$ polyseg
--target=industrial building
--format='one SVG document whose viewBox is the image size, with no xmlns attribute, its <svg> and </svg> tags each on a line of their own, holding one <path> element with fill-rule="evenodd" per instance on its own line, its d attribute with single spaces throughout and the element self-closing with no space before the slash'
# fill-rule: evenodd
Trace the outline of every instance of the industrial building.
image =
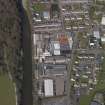
<svg viewBox="0 0 105 105">
<path fill-rule="evenodd" d="M 61 35 L 59 36 L 58 37 L 58 41 L 51 41 L 50 48 L 51 53 L 54 55 L 65 55 L 69 53 L 70 53 L 71 49 L 72 51 L 72 46 L 73 42 L 72 37 L 69 37 L 65 35 Z"/>
<path fill-rule="evenodd" d="M 44 82 L 44 89 L 45 97 L 53 96 L 54 95 L 53 88 L 53 80 L 49 79 L 45 79 Z"/>
<path fill-rule="evenodd" d="M 60 55 L 60 45 L 59 41 L 51 41 L 50 48 L 51 53 L 54 55 Z"/>
<path fill-rule="evenodd" d="M 48 11 L 44 11 L 43 14 L 44 19 L 49 20 L 50 18 L 50 12 Z"/>
<path fill-rule="evenodd" d="M 55 84 L 56 96 L 59 95 L 64 95 L 65 93 L 65 84 L 64 77 L 62 76 L 58 77 L 56 77 Z"/>
<path fill-rule="evenodd" d="M 51 97 L 59 96 L 64 95 L 68 92 L 65 91 L 67 90 L 65 77 L 62 75 L 55 75 L 57 76 L 50 77 L 46 77 L 42 78 L 39 82 L 39 93 L 38 93 L 40 97 L 44 98 Z"/>
<path fill-rule="evenodd" d="M 100 34 L 98 30 L 97 30 L 93 32 L 93 34 L 96 39 L 100 39 Z"/>
</svg>

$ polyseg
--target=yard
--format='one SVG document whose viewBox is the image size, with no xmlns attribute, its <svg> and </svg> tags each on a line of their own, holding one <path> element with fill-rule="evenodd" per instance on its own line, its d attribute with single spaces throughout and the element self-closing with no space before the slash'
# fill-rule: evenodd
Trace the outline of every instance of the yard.
<svg viewBox="0 0 105 105">
<path fill-rule="evenodd" d="M 45 7 L 42 3 L 36 3 L 35 5 L 34 3 L 32 7 L 35 12 L 40 12 L 44 11 Z"/>
<path fill-rule="evenodd" d="M 95 89 L 94 90 L 90 92 L 90 94 L 86 96 L 82 96 L 80 100 L 80 105 L 90 105 L 90 103 L 94 96 L 97 92 L 103 92 L 101 93 L 105 92 L 105 57 L 102 65 L 102 69 L 99 74 L 98 79 L 98 84 L 97 84 Z"/>
<path fill-rule="evenodd" d="M 85 32 L 83 33 L 79 32 L 81 33 L 78 33 L 79 45 L 80 48 L 84 48 L 83 49 L 88 47 L 88 38 L 86 37 L 86 33 Z"/>
<path fill-rule="evenodd" d="M 13 84 L 10 80 L 8 76 L 6 74 L 4 75 L 1 74 L 0 77 L 0 105 L 16 105 L 15 96 L 15 92 Z"/>
</svg>

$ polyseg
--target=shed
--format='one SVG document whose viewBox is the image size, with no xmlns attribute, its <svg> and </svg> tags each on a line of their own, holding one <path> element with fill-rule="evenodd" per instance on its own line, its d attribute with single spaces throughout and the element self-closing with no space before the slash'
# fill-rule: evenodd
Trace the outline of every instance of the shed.
<svg viewBox="0 0 105 105">
<path fill-rule="evenodd" d="M 48 79 L 44 80 L 44 86 L 45 96 L 48 97 L 53 96 L 53 80 L 51 79 Z"/>
</svg>

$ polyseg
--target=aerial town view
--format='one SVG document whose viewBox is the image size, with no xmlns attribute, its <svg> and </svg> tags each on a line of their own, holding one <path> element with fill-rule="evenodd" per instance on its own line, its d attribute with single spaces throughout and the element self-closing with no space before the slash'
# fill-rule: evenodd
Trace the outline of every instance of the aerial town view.
<svg viewBox="0 0 105 105">
<path fill-rule="evenodd" d="M 105 0 L 0 0 L 0 84 L 0 105 L 105 105 Z"/>
</svg>

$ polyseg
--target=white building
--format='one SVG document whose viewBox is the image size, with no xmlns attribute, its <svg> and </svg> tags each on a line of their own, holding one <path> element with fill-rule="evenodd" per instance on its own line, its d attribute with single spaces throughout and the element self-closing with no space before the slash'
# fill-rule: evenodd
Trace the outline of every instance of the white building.
<svg viewBox="0 0 105 105">
<path fill-rule="evenodd" d="M 72 37 L 70 37 L 68 38 L 70 49 L 72 49 L 73 42 Z"/>
<path fill-rule="evenodd" d="M 102 44 L 103 43 L 105 43 L 105 36 L 101 37 Z"/>
<path fill-rule="evenodd" d="M 105 25 L 105 16 L 103 16 L 102 19 L 101 24 L 104 25 Z"/>
<path fill-rule="evenodd" d="M 60 55 L 60 45 L 59 41 L 52 41 L 50 47 L 51 52 L 55 55 Z"/>
<path fill-rule="evenodd" d="M 96 39 L 100 39 L 100 35 L 99 31 L 94 31 L 93 34 Z"/>
<path fill-rule="evenodd" d="M 44 19 L 48 19 L 46 20 L 50 19 L 50 13 L 48 11 L 44 11 L 43 14 Z"/>
<path fill-rule="evenodd" d="M 44 81 L 44 87 L 45 97 L 50 97 L 54 95 L 53 88 L 53 80 L 51 79 L 47 79 L 45 80 Z"/>
</svg>

